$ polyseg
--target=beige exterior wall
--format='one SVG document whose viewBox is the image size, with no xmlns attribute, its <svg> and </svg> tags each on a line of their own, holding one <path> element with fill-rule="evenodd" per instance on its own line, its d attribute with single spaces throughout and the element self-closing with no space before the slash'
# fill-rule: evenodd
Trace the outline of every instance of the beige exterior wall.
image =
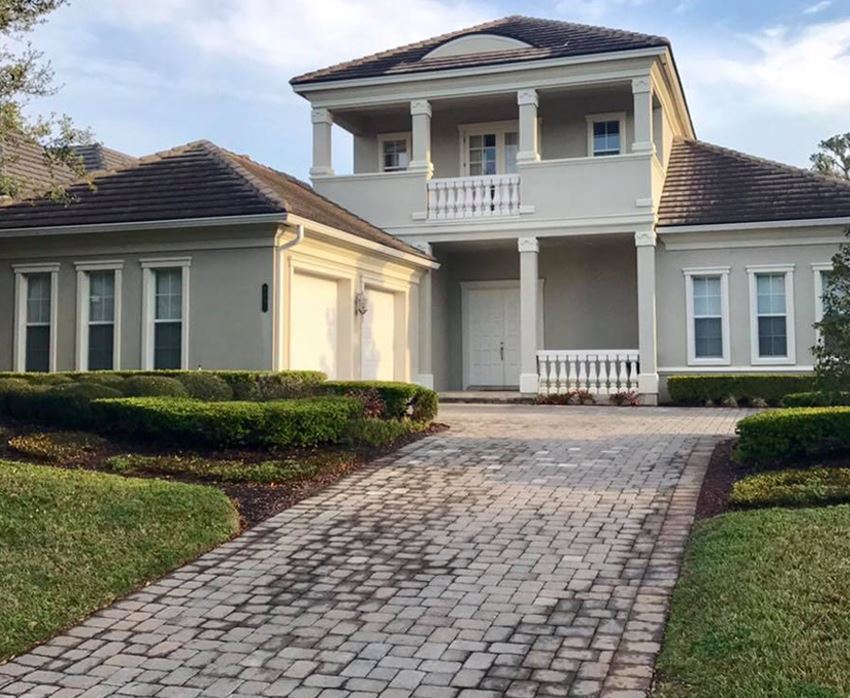
<svg viewBox="0 0 850 698">
<path fill-rule="evenodd" d="M 123 260 L 121 294 L 121 369 L 138 369 L 142 367 L 142 259 L 189 258 L 189 319 L 188 367 L 214 369 L 269 369 L 272 362 L 272 314 L 260 311 L 260 288 L 263 283 L 273 284 L 273 246 L 275 227 L 267 225 L 220 228 L 189 228 L 170 230 L 15 238 L 0 240 L 0 370 L 13 370 L 14 307 L 15 295 L 13 265 L 31 263 L 59 263 L 57 323 L 57 370 L 74 370 L 76 366 L 77 304 L 77 284 L 76 261 Z"/>
<path fill-rule="evenodd" d="M 539 255 L 539 275 L 543 282 L 543 349 L 633 349 L 637 347 L 636 259 L 633 239 L 629 236 L 607 236 L 599 239 L 542 240 Z M 519 256 L 515 241 L 500 245 L 484 244 L 442 249 L 436 245 L 435 252 L 442 266 L 434 275 L 433 295 L 435 387 L 442 390 L 458 390 L 463 388 L 462 369 L 464 348 L 462 344 L 463 322 L 461 307 L 461 283 L 467 281 L 519 280 Z"/>
</svg>

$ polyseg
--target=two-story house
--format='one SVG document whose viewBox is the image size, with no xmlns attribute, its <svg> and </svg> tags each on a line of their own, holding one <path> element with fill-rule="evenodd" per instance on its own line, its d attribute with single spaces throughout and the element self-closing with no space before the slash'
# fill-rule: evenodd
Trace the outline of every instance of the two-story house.
<svg viewBox="0 0 850 698">
<path fill-rule="evenodd" d="M 648 403 L 656 402 L 665 376 L 679 372 L 810 371 L 820 295 L 832 257 L 850 219 L 850 184 L 698 141 L 670 43 L 663 37 L 525 17 L 509 17 L 305 74 L 292 80 L 293 89 L 311 103 L 313 132 L 312 184 L 318 192 L 394 235 L 431 253 L 441 265 L 421 282 L 417 380 L 442 390 L 502 387 L 533 394 L 583 386 L 601 394 L 637 389 Z M 336 173 L 332 166 L 332 127 L 335 123 L 353 135 L 353 173 Z"/>
</svg>

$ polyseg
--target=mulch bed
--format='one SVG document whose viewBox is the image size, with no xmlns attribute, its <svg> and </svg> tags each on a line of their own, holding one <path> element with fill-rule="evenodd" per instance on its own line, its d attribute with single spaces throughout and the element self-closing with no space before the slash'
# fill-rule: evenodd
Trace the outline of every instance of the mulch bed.
<svg viewBox="0 0 850 698">
<path fill-rule="evenodd" d="M 728 507 L 728 497 L 733 484 L 740 476 L 740 466 L 731 459 L 736 439 L 729 439 L 719 443 L 713 451 L 707 471 L 704 478 L 696 508 L 696 521 L 712 517 L 725 512 Z"/>
</svg>

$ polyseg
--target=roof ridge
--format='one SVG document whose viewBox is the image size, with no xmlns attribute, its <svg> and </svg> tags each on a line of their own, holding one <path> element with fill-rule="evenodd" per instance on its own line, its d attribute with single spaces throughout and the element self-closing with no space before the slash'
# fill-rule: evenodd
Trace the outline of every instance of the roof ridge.
<svg viewBox="0 0 850 698">
<path fill-rule="evenodd" d="M 846 181 L 840 178 L 827 175 L 801 167 L 763 157 L 750 154 L 742 151 L 696 139 L 689 139 L 676 136 L 673 141 L 680 141 L 704 147 L 719 154 L 729 156 L 741 161 L 762 164 L 797 174 L 804 175 L 823 183 L 830 184 L 836 184 L 840 186 L 850 188 L 850 180 Z"/>
</svg>

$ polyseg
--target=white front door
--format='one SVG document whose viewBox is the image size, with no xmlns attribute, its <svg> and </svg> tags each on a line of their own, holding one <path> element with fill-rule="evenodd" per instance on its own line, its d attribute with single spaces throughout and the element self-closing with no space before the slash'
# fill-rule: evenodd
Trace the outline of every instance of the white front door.
<svg viewBox="0 0 850 698">
<path fill-rule="evenodd" d="M 330 378 L 337 377 L 338 325 L 338 283 L 334 280 L 302 273 L 293 273 L 292 281 L 291 354 L 291 368 L 295 370 L 321 370 Z"/>
<path fill-rule="evenodd" d="M 469 387 L 515 387 L 519 384 L 520 316 L 520 296 L 518 286 L 490 288 L 468 288 L 466 309 L 468 317 L 463 321 L 467 323 L 468 346 L 464 349 L 467 353 L 468 373 L 466 382 Z"/>
<path fill-rule="evenodd" d="M 365 292 L 367 311 L 363 318 L 361 341 L 361 379 L 366 380 L 383 380 L 392 381 L 395 377 L 395 298 L 393 293 L 366 288 Z"/>
</svg>

